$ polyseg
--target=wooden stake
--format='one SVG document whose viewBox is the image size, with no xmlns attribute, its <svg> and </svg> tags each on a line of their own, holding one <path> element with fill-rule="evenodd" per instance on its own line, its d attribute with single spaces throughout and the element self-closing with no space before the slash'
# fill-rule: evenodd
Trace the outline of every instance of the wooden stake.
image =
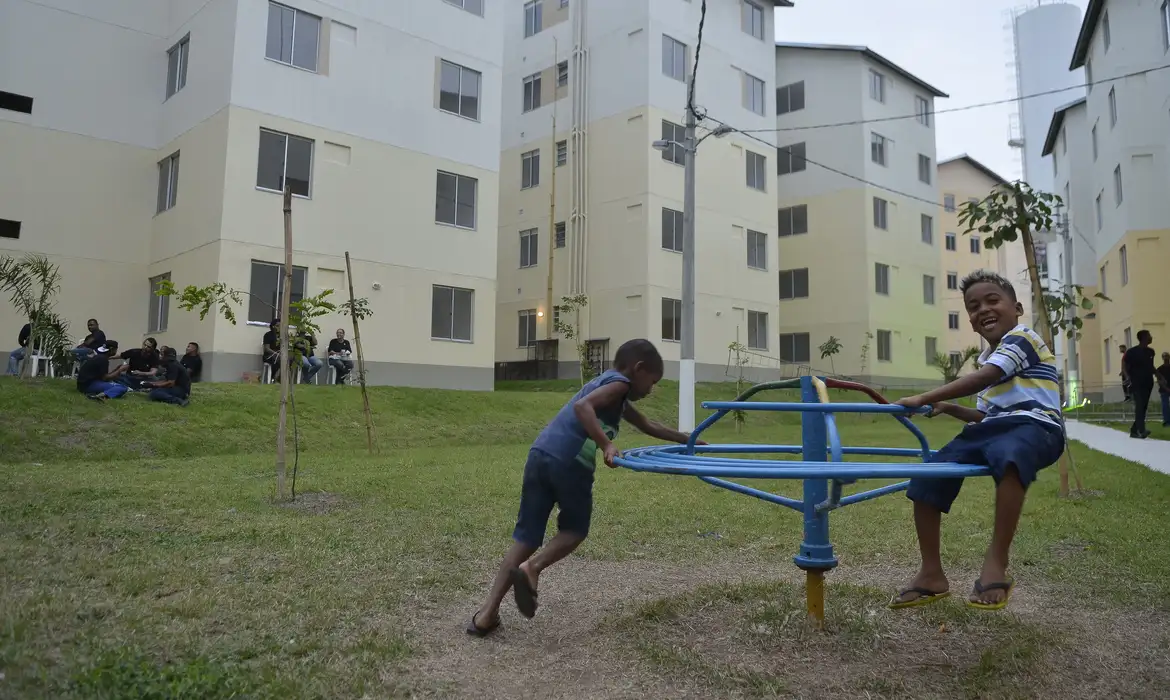
<svg viewBox="0 0 1170 700">
<path fill-rule="evenodd" d="M 290 339 L 288 334 L 292 279 L 292 221 L 291 210 L 292 194 L 291 185 L 286 183 L 283 200 L 284 226 L 284 282 L 278 314 L 280 345 L 280 366 L 281 388 L 277 434 L 276 459 L 277 499 L 281 501 L 285 499 L 287 416 L 290 383 L 289 348 Z"/>
<path fill-rule="evenodd" d="M 353 286 L 352 272 L 349 252 L 345 251 L 346 271 L 350 304 L 358 366 L 358 376 L 363 402 L 363 407 L 365 418 L 367 435 L 368 451 L 372 455 L 374 451 L 373 426 L 365 376 L 364 357 L 361 342 L 358 318 L 353 308 L 355 298 Z"/>
</svg>

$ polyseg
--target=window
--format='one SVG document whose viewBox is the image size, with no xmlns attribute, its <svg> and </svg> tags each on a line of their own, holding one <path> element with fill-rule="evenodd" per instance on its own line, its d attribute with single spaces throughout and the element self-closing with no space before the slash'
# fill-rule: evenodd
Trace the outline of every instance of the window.
<svg viewBox="0 0 1170 700">
<path fill-rule="evenodd" d="M 875 293 L 888 296 L 890 292 L 889 265 L 875 262 Z"/>
<path fill-rule="evenodd" d="M 1103 193 L 1099 193 L 1095 199 L 1096 231 L 1100 232 L 1103 226 L 1102 196 Z"/>
<path fill-rule="evenodd" d="M 801 110 L 805 108 L 805 89 L 804 80 L 777 88 L 776 93 L 777 97 L 776 110 L 778 116 L 787 113 Z"/>
<path fill-rule="evenodd" d="M 933 217 L 923 214 L 925 215 L 921 215 L 921 238 L 922 242 L 933 246 Z"/>
<path fill-rule="evenodd" d="M 969 237 L 969 246 L 971 254 L 979 254 L 981 249 L 980 239 L 976 236 L 973 235 Z"/>
<path fill-rule="evenodd" d="M 177 195 L 179 168 L 179 153 L 177 152 L 158 163 L 158 185 L 156 214 L 166 211 L 175 206 L 177 199 Z"/>
<path fill-rule="evenodd" d="M 664 34 L 662 40 L 662 66 L 663 74 L 673 79 L 684 82 L 686 81 L 686 57 L 687 49 L 686 45 Z"/>
<path fill-rule="evenodd" d="M 168 51 L 168 65 L 166 95 L 168 99 L 186 86 L 190 37 L 189 33 Z"/>
<path fill-rule="evenodd" d="M 944 210 L 947 212 L 956 212 L 956 200 L 954 194 L 944 194 Z"/>
<path fill-rule="evenodd" d="M 783 334 L 779 336 L 779 354 L 781 362 L 798 363 L 806 363 L 810 361 L 810 337 L 808 333 L 796 333 L 792 334 Z"/>
<path fill-rule="evenodd" d="M 1062 155 L 1067 154 L 1067 132 L 1066 128 L 1062 127 L 1059 136 L 1060 141 L 1061 145 Z"/>
<path fill-rule="evenodd" d="M 269 323 L 277 316 L 283 294 L 284 276 L 283 266 L 278 264 L 252 260 L 251 265 L 248 310 L 248 321 Z M 307 284 L 307 268 L 293 266 L 293 285 L 290 291 L 290 303 L 295 303 L 304 298 Z"/>
<path fill-rule="evenodd" d="M 885 75 L 871 69 L 869 73 L 870 79 L 870 97 L 874 100 L 883 103 L 885 102 Z"/>
<path fill-rule="evenodd" d="M 483 0 L 446 0 L 447 3 L 463 9 L 471 13 L 482 17 L 484 12 L 483 4 Z"/>
<path fill-rule="evenodd" d="M 959 312 L 948 312 L 948 330 L 959 330 Z"/>
<path fill-rule="evenodd" d="M 27 114 L 31 114 L 34 101 L 32 97 L 4 91 L 0 90 L 0 109 Z"/>
<path fill-rule="evenodd" d="M 1162 32 L 1164 50 L 1170 50 L 1170 0 L 1164 0 L 1160 9 L 1160 21 Z"/>
<path fill-rule="evenodd" d="M 1128 263 L 1127 246 L 1123 245 L 1119 250 L 1121 284 L 1123 287 L 1127 285 L 1129 280 L 1128 269 Z"/>
<path fill-rule="evenodd" d="M 799 235 L 808 233 L 808 220 L 807 205 L 802 205 L 778 209 L 778 237 L 785 237 L 795 235 Z"/>
<path fill-rule="evenodd" d="M 766 191 L 766 156 L 750 151 L 746 151 L 746 181 L 747 187 L 761 191 Z"/>
<path fill-rule="evenodd" d="M 882 198 L 873 197 L 873 224 L 876 229 L 888 230 L 888 202 Z"/>
<path fill-rule="evenodd" d="M 1111 46 L 1111 32 L 1110 21 L 1108 11 L 1107 11 L 1102 15 L 1101 26 L 1102 35 L 1103 37 L 1104 51 L 1107 53 Z"/>
<path fill-rule="evenodd" d="M 1058 157 L 1057 159 L 1055 152 L 1049 156 L 1052 163 L 1053 175 L 1054 179 L 1057 176 L 1059 168 L 1058 169 L 1059 164 Z"/>
<path fill-rule="evenodd" d="M 479 120 L 479 111 L 481 80 L 481 73 L 443 59 L 440 70 L 440 88 L 439 109 L 443 111 L 475 120 Z"/>
<path fill-rule="evenodd" d="M 923 275 L 923 292 L 924 304 L 931 305 L 935 305 L 935 277 L 931 275 Z"/>
<path fill-rule="evenodd" d="M 1086 90 L 1087 94 L 1091 94 L 1093 85 L 1093 75 L 1091 59 L 1086 59 L 1085 64 Z"/>
<path fill-rule="evenodd" d="M 555 165 L 558 167 L 567 164 L 567 140 L 563 140 L 556 142 Z"/>
<path fill-rule="evenodd" d="M 569 73 L 568 68 L 568 60 L 557 63 L 557 87 L 566 87 L 568 84 Z"/>
<path fill-rule="evenodd" d="M 766 91 L 766 85 L 764 81 L 747 73 L 742 73 L 743 77 L 743 106 L 752 112 L 762 116 L 766 115 L 765 97 Z"/>
<path fill-rule="evenodd" d="M 949 232 L 945 234 L 945 249 L 948 251 L 956 251 L 957 247 L 957 235 L 953 232 Z"/>
<path fill-rule="evenodd" d="M 678 165 L 685 165 L 685 151 L 682 144 L 685 142 L 685 129 L 684 127 L 665 120 L 662 120 L 662 140 L 667 142 L 667 147 L 662 150 L 662 159 Z"/>
<path fill-rule="evenodd" d="M 918 178 L 922 183 L 931 184 L 932 180 L 932 175 L 931 171 L 932 167 L 932 160 L 927 156 L 919 153 L 918 160 Z"/>
<path fill-rule="evenodd" d="M 438 170 L 436 184 L 436 223 L 446 224 L 462 228 L 472 229 L 476 227 L 477 192 L 478 181 L 474 178 Z"/>
<path fill-rule="evenodd" d="M 921 124 L 928 127 L 931 126 L 931 118 L 930 103 L 928 99 L 920 96 L 915 96 L 915 106 L 916 120 Z"/>
<path fill-rule="evenodd" d="M 538 149 L 532 151 L 526 152 L 521 155 L 522 160 L 521 189 L 527 189 L 535 187 L 540 184 L 540 153 Z"/>
<path fill-rule="evenodd" d="M 777 148 L 778 164 L 778 175 L 784 175 L 803 171 L 807 168 L 806 157 L 806 145 L 804 141 L 786 146 Z"/>
<path fill-rule="evenodd" d="M 432 322 L 431 339 L 472 342 L 474 295 L 474 290 L 435 285 L 432 288 Z"/>
<path fill-rule="evenodd" d="M 536 73 L 523 78 L 522 112 L 526 113 L 540 108 L 541 104 L 541 77 L 540 73 Z"/>
<path fill-rule="evenodd" d="M 533 0 L 524 4 L 525 38 L 530 37 L 541 31 L 542 27 L 542 0 Z"/>
<path fill-rule="evenodd" d="M 1132 328 L 1128 327 L 1124 329 L 1124 335 L 1125 343 L 1127 347 L 1133 347 L 1132 332 Z"/>
<path fill-rule="evenodd" d="M 767 270 L 767 237 L 765 233 L 748 229 L 747 232 L 747 264 L 749 268 L 761 270 Z"/>
<path fill-rule="evenodd" d="M 519 234 L 520 240 L 519 267 L 523 269 L 537 266 L 538 262 L 538 233 L 536 228 L 521 231 Z"/>
<path fill-rule="evenodd" d="M 743 31 L 756 38 L 762 40 L 764 37 L 764 11 L 762 7 L 751 0 L 741 0 L 741 26 Z"/>
<path fill-rule="evenodd" d="M 938 354 L 937 347 L 937 338 L 927 336 L 924 338 L 925 352 L 925 360 L 927 365 L 933 365 Z"/>
<path fill-rule="evenodd" d="M 518 347 L 522 348 L 535 347 L 537 339 L 537 312 L 534 308 L 529 310 L 522 310 L 518 312 Z"/>
<path fill-rule="evenodd" d="M 1098 157 L 1098 150 L 1097 127 L 1095 123 L 1091 130 L 1091 136 L 1092 156 L 1095 163 Z"/>
<path fill-rule="evenodd" d="M 564 248 L 566 244 L 566 223 L 562 221 L 555 224 L 555 248 Z"/>
<path fill-rule="evenodd" d="M 11 220 L 0 218 L 0 238 L 12 239 L 16 240 L 20 238 L 20 233 L 22 221 Z"/>
<path fill-rule="evenodd" d="M 871 133 L 871 161 L 879 165 L 886 166 L 886 161 L 887 139 L 879 134 L 875 133 Z"/>
<path fill-rule="evenodd" d="M 946 272 L 946 286 L 948 290 L 956 290 L 959 288 L 958 273 L 956 272 Z"/>
<path fill-rule="evenodd" d="M 891 331 L 887 330 L 877 330 L 877 359 L 881 362 L 892 362 L 892 349 L 891 345 L 892 335 Z"/>
<path fill-rule="evenodd" d="M 1105 265 L 1101 266 L 1099 270 L 1100 282 L 1100 292 L 1103 296 L 1108 294 L 1107 287 L 1107 262 Z"/>
<path fill-rule="evenodd" d="M 662 339 L 666 341 L 673 341 L 677 342 L 681 340 L 681 327 L 682 303 L 680 300 L 667 298 L 663 297 L 662 302 L 661 314 L 662 316 Z"/>
<path fill-rule="evenodd" d="M 1110 338 L 1109 339 L 1104 340 L 1104 345 L 1105 373 L 1111 373 L 1111 365 L 1112 359 L 1111 342 Z"/>
<path fill-rule="evenodd" d="M 749 349 L 768 350 L 768 314 L 764 312 L 753 311 L 749 310 L 747 313 L 748 333 L 748 340 L 747 345 Z"/>
<path fill-rule="evenodd" d="M 266 53 L 268 59 L 314 72 L 318 70 L 318 58 L 321 18 L 271 1 L 269 5 Z"/>
<path fill-rule="evenodd" d="M 305 197 L 310 197 L 314 142 L 308 139 L 265 129 L 260 129 L 257 177 L 257 187 L 261 189 L 283 192 L 286 186 L 290 187 L 293 194 Z"/>
<path fill-rule="evenodd" d="M 1123 196 L 1122 175 L 1120 165 L 1115 167 L 1113 174 L 1113 178 L 1115 194 L 1115 205 L 1119 206 L 1123 201 Z"/>
<path fill-rule="evenodd" d="M 166 331 L 168 327 L 169 311 L 169 297 L 157 295 L 164 281 L 169 281 L 171 276 L 169 272 L 149 279 L 150 295 L 148 306 L 148 314 L 147 333 L 153 333 Z"/>
<path fill-rule="evenodd" d="M 779 271 L 779 300 L 785 300 L 809 298 L 809 272 L 807 268 L 784 270 Z"/>
<path fill-rule="evenodd" d="M 1118 112 L 1115 88 L 1110 88 L 1108 96 L 1108 100 L 1110 120 L 1110 124 L 1111 128 L 1115 127 L 1118 120 Z"/>
<path fill-rule="evenodd" d="M 662 212 L 662 248 L 675 252 L 683 252 L 683 235 L 684 217 L 683 212 L 663 207 Z"/>
</svg>

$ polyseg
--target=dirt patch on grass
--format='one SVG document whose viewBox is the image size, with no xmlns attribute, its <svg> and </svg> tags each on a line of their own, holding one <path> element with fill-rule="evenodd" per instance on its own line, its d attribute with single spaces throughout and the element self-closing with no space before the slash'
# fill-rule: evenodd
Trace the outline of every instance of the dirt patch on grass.
<svg viewBox="0 0 1170 700">
<path fill-rule="evenodd" d="M 280 507 L 312 515 L 326 515 L 346 507 L 350 504 L 340 495 L 323 491 L 315 492 L 298 493 L 294 501 L 280 504 Z"/>
</svg>

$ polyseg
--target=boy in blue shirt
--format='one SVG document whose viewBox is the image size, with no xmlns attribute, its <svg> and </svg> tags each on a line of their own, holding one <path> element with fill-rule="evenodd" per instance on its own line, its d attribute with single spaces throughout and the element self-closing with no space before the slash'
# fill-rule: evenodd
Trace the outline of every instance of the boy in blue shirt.
<svg viewBox="0 0 1170 700">
<path fill-rule="evenodd" d="M 572 553 L 588 536 L 592 510 L 592 490 L 597 451 L 601 450 L 605 464 L 612 468 L 620 453 L 613 443 L 623 418 L 644 433 L 659 440 L 686 443 L 689 436 L 648 419 L 635 409 L 632 403 L 646 397 L 663 376 L 663 360 L 652 342 L 642 339 L 625 342 L 617 351 L 613 368 L 587 383 L 557 414 L 533 442 L 524 470 L 520 506 L 513 537 L 514 543 L 503 559 L 485 603 L 475 612 L 465 631 L 480 638 L 494 632 L 500 625 L 499 608 L 510 587 L 518 608 L 525 617 L 534 617 L 537 607 L 537 585 L 542 571 Z M 557 534 L 541 549 L 547 524 L 554 504 L 559 507 Z"/>
<path fill-rule="evenodd" d="M 1065 447 L 1055 356 L 1034 331 L 1018 322 L 1023 310 L 1010 283 L 1000 275 L 980 270 L 964 278 L 960 287 L 973 330 L 985 339 L 988 346 L 978 359 L 979 370 L 932 391 L 900 400 L 896 403 L 912 408 L 932 406 L 931 416 L 947 414 L 967 423 L 959 435 L 935 454 L 932 461 L 989 466 L 996 484 L 995 518 L 991 542 L 967 605 L 993 611 L 1007 606 L 1015 583 L 1007 573 L 1010 549 L 1028 488 L 1041 469 L 1057 462 Z M 905 608 L 932 603 L 949 595 L 949 583 L 940 561 L 940 516 L 949 511 L 962 486 L 962 479 L 912 478 L 907 494 L 914 504 L 914 518 L 922 559 L 921 568 L 909 585 L 890 601 L 890 608 Z M 976 410 L 946 402 L 977 393 Z"/>
</svg>

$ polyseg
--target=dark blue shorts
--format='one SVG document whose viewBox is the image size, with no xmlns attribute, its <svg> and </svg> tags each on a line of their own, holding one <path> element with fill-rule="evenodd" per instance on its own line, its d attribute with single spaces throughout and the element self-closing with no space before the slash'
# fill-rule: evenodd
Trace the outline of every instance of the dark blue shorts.
<svg viewBox="0 0 1170 700">
<path fill-rule="evenodd" d="M 574 463 L 563 463 L 538 450 L 530 450 L 524 470 L 520 506 L 513 537 L 516 542 L 538 549 L 543 543 L 548 521 L 554 505 L 559 507 L 557 522 L 558 530 L 586 537 L 590 527 L 592 508 L 592 491 L 594 472 Z"/>
<path fill-rule="evenodd" d="M 967 425 L 959 435 L 937 452 L 930 461 L 934 463 L 955 463 L 988 466 L 997 485 L 1009 466 L 1014 467 L 1025 489 L 1035 480 L 1040 470 L 1056 462 L 1064 451 L 1064 438 L 1061 428 L 1026 416 L 1009 416 Z M 948 513 L 962 486 L 963 479 L 947 478 L 912 478 L 906 495 L 912 500 L 934 506 L 944 513 Z"/>
</svg>

